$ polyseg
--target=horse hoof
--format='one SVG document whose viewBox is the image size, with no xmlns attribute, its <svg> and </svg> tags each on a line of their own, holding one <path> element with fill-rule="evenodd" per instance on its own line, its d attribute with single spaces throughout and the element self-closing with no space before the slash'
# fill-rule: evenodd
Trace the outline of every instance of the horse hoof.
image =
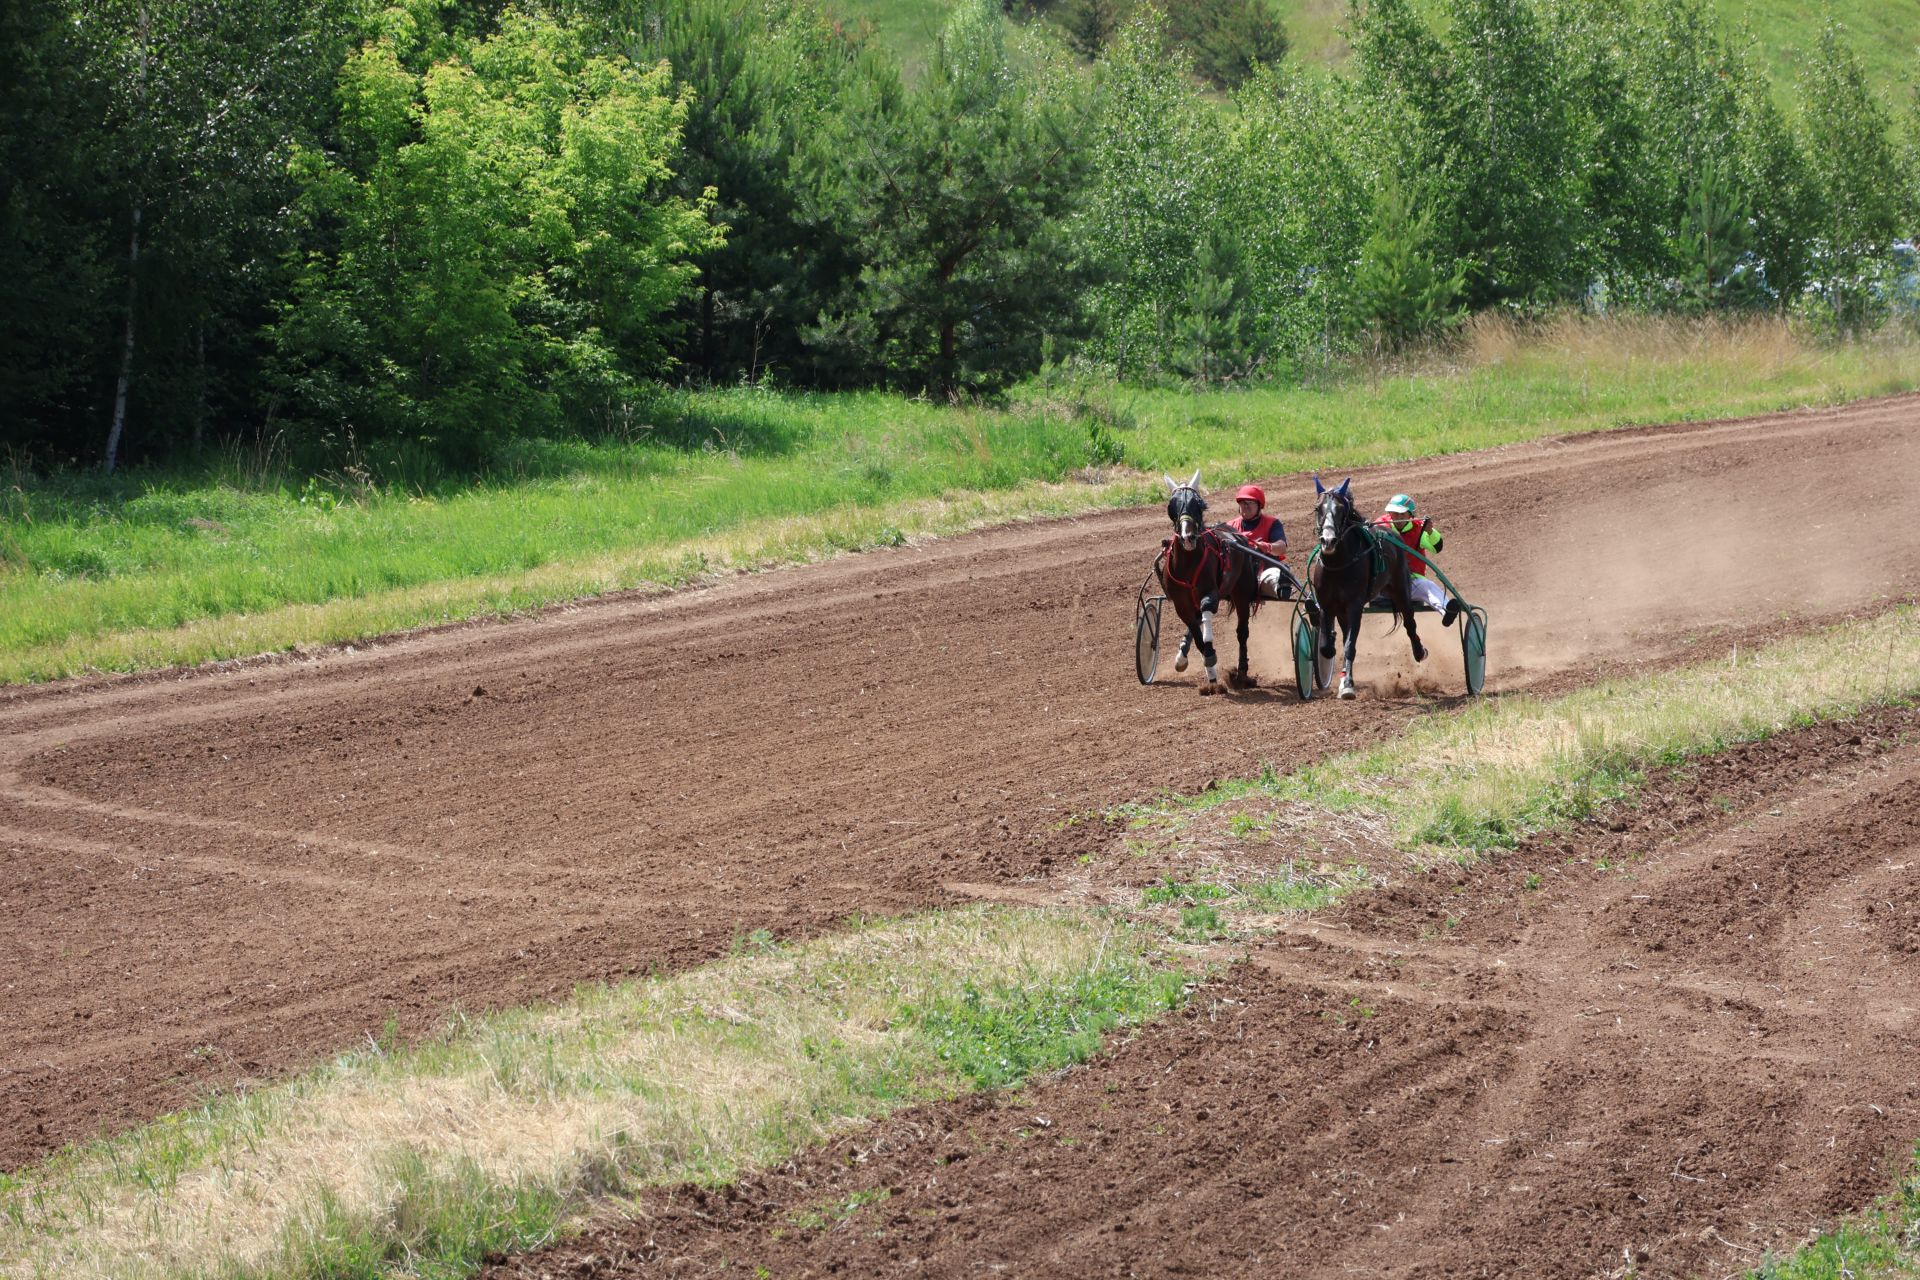
<svg viewBox="0 0 1920 1280">
<path fill-rule="evenodd" d="M 1204 697 L 1218 694 L 1221 690 L 1220 686 L 1217 682 L 1208 681 L 1202 683 L 1199 688 L 1199 694 Z"/>
<path fill-rule="evenodd" d="M 1249 673 L 1234 671 L 1227 676 L 1227 683 L 1232 687 L 1238 689 L 1245 689 L 1254 687 L 1257 682 Z"/>
<path fill-rule="evenodd" d="M 1174 672 L 1179 673 L 1184 672 L 1188 666 L 1189 660 L 1186 654 L 1181 654 L 1176 656 L 1174 664 Z"/>
<path fill-rule="evenodd" d="M 1428 651 L 1424 645 L 1414 647 L 1413 654 L 1416 662 L 1424 662 L 1428 656 Z"/>
<path fill-rule="evenodd" d="M 1357 695 L 1357 691 L 1354 685 L 1350 683 L 1342 683 L 1338 692 L 1338 698 L 1342 700 L 1353 700 Z"/>
</svg>

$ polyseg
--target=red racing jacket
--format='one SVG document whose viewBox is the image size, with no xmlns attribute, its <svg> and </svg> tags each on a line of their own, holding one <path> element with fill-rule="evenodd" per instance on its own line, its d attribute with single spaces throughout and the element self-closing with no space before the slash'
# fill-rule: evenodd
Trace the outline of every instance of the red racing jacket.
<svg viewBox="0 0 1920 1280">
<path fill-rule="evenodd" d="M 1415 574 L 1430 576 L 1428 564 L 1421 556 L 1420 552 L 1440 550 L 1443 543 L 1441 536 L 1433 529 L 1431 518 L 1396 523 L 1390 514 L 1374 518 L 1374 527 L 1390 532 L 1407 548 L 1410 571 Z"/>
<path fill-rule="evenodd" d="M 1285 541 L 1284 525 L 1271 514 L 1263 513 L 1249 526 L 1244 519 L 1235 520 L 1230 526 L 1234 531 L 1254 545 L 1255 549 L 1282 560 L 1286 559 L 1284 550 L 1275 549 L 1269 550 L 1268 544 Z"/>
</svg>

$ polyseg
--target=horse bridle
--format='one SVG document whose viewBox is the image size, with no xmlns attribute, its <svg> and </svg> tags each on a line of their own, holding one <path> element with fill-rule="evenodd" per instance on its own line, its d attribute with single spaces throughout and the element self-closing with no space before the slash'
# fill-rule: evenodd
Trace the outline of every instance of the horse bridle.
<svg viewBox="0 0 1920 1280">
<path fill-rule="evenodd" d="M 1196 549 L 1196 545 L 1205 535 L 1207 531 L 1204 522 L 1183 512 L 1175 521 L 1176 536 L 1180 539 L 1186 551 L 1191 552 Z M 1205 500 L 1195 485 L 1185 484 L 1176 487 L 1169 496 L 1169 505 L 1183 493 L 1191 493 L 1204 510 Z M 1188 532 L 1188 525 L 1192 525 L 1192 532 Z"/>
<path fill-rule="evenodd" d="M 1335 554 L 1344 542 L 1357 530 L 1363 530 L 1364 526 L 1350 498 L 1341 499 L 1335 489 L 1327 489 L 1320 499 L 1322 505 L 1330 501 L 1334 503 L 1336 510 L 1336 521 L 1345 521 L 1330 543 L 1322 541 L 1319 553 L 1320 562 L 1329 568 L 1341 568 L 1347 561 L 1343 559 L 1335 559 Z"/>
</svg>

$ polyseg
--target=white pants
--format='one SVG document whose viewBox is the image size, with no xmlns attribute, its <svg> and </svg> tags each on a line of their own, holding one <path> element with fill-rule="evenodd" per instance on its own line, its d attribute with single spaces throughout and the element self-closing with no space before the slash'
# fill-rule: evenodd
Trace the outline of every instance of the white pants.
<svg viewBox="0 0 1920 1280">
<path fill-rule="evenodd" d="M 1437 611 L 1444 611 L 1449 599 L 1447 594 L 1435 580 L 1417 574 L 1411 574 L 1410 579 L 1412 599 L 1416 605 L 1425 605 Z"/>
<path fill-rule="evenodd" d="M 1287 599 L 1291 593 L 1291 584 L 1286 581 L 1279 567 L 1268 567 L 1257 576 L 1261 595 L 1268 599 Z"/>
</svg>

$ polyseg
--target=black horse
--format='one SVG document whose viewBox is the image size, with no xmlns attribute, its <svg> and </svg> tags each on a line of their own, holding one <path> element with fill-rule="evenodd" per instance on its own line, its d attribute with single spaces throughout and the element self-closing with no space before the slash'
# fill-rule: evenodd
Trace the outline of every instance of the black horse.
<svg viewBox="0 0 1920 1280">
<path fill-rule="evenodd" d="M 1186 670 L 1189 647 L 1197 642 L 1206 668 L 1206 680 L 1199 689 L 1202 696 L 1221 692 L 1212 629 L 1214 614 L 1223 603 L 1237 612 L 1238 665 L 1227 679 L 1234 687 L 1248 687 L 1256 683 L 1248 673 L 1248 639 L 1250 618 L 1258 595 L 1256 565 L 1240 542 L 1204 525 L 1206 502 L 1199 489 L 1199 471 L 1184 486 L 1165 476 L 1170 493 L 1167 510 L 1175 532 L 1167 541 L 1154 567 L 1163 591 L 1186 627 L 1174 665 L 1177 672 Z"/>
<path fill-rule="evenodd" d="M 1333 658 L 1336 648 L 1334 629 L 1336 620 L 1344 633 L 1344 653 L 1338 697 L 1351 700 L 1355 695 L 1352 673 L 1363 610 L 1373 599 L 1385 595 L 1402 619 L 1416 661 L 1424 661 L 1428 652 L 1417 635 L 1408 561 L 1403 543 L 1372 530 L 1355 510 L 1350 491 L 1350 477 L 1335 488 L 1327 489 L 1316 475 L 1315 523 L 1320 543 L 1309 576 L 1320 608 L 1317 628 L 1320 657 Z"/>
</svg>

